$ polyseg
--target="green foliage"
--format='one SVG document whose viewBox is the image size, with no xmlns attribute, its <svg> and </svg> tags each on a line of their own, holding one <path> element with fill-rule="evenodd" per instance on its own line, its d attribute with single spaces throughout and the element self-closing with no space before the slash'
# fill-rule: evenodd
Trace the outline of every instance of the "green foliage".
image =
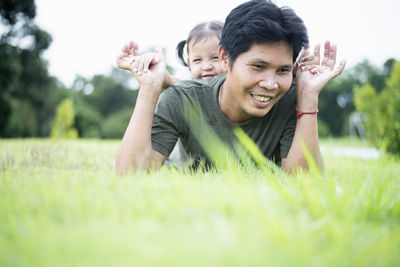
<svg viewBox="0 0 400 267">
<path fill-rule="evenodd" d="M 0 90 L 3 92 L 13 84 L 17 82 L 19 76 L 22 71 L 22 66 L 19 60 L 19 49 L 13 46 L 11 46 L 5 43 L 0 43 Z M 13 88 L 8 89 L 11 91 Z"/>
<path fill-rule="evenodd" d="M 297 266 L 397 266 L 400 261 L 400 201 L 399 159 L 384 157 L 377 160 L 366 160 L 325 154 L 326 171 L 318 176 L 307 173 L 288 174 L 277 169 L 272 177 L 268 172 L 243 165 L 238 172 L 228 169 L 221 169 L 209 172 L 188 172 L 166 167 L 157 172 L 140 172 L 120 178 L 115 173 L 113 161 L 120 141 L 76 140 L 15 140 L 0 140 L 0 266 L 59 266 Z M 333 143 L 332 147 L 336 148 L 341 145 Z"/>
<path fill-rule="evenodd" d="M 55 78 L 50 77 L 47 68 L 47 64 L 40 56 L 43 51 L 48 48 L 52 40 L 51 36 L 46 32 L 38 27 L 34 22 L 34 18 L 36 14 L 36 7 L 33 0 L 5 0 L 0 2 L 0 20 L 2 31 L 0 39 L 0 104 L 2 105 L 0 119 L 0 136 L 8 137 L 27 136 L 48 136 L 49 132 L 49 122 L 54 114 L 55 104 L 51 107 L 47 102 L 54 97 L 51 95 L 56 92 L 59 87 Z M 34 110 L 29 117 L 32 125 L 28 127 L 26 120 L 22 120 L 19 122 L 14 121 L 19 115 L 12 111 L 17 106 L 23 106 L 25 110 L 29 109 Z"/>
<path fill-rule="evenodd" d="M 10 114 L 11 116 L 11 104 L 8 98 L 7 99 L 7 94 L 0 94 L 0 129 L 5 129 L 7 126 L 9 119 Z M 0 137 L 4 135 L 4 130 L 0 130 Z"/>
<path fill-rule="evenodd" d="M 112 114 L 105 118 L 102 124 L 101 129 L 101 134 L 103 138 L 122 139 L 123 136 L 132 114 L 133 110 L 132 108 L 128 107 L 125 108 L 117 112 L 112 113 Z"/>
<path fill-rule="evenodd" d="M 76 109 L 75 124 L 80 137 L 111 138 L 122 138 L 122 137 L 134 108 L 138 91 L 136 90 L 131 90 L 128 84 L 132 76 L 126 71 L 119 70 L 114 68 L 109 76 L 103 75 L 96 75 L 89 79 L 79 76 L 75 79 L 73 87 Z"/>
<path fill-rule="evenodd" d="M 51 132 L 51 138 L 78 138 L 78 133 L 74 126 L 74 120 L 75 114 L 73 101 L 70 99 L 66 99 L 58 105 L 57 109 L 56 116 Z"/>
<path fill-rule="evenodd" d="M 351 113 L 355 111 L 355 107 L 353 101 L 353 88 L 356 86 L 360 86 L 368 82 L 380 92 L 385 87 L 385 79 L 389 76 L 392 65 L 393 59 L 389 59 L 384 65 L 382 70 L 373 65 L 366 59 L 350 69 L 346 69 L 342 75 L 327 84 L 327 85 L 322 91 L 319 98 L 319 110 L 320 112 L 318 116 L 321 121 L 325 122 L 332 136 L 339 136 L 348 135 L 348 119 Z"/>
<path fill-rule="evenodd" d="M 379 132 L 381 128 L 381 122 L 379 119 L 377 105 L 376 92 L 374 88 L 368 83 L 367 83 L 362 86 L 356 86 L 354 89 L 355 100 L 354 98 L 355 105 L 358 111 L 360 111 L 364 113 L 368 113 L 367 117 L 363 123 L 366 129 L 366 133 L 367 137 L 374 145 L 379 147 L 379 142 L 381 134 Z M 375 125 L 376 122 L 380 125 Z"/>
<path fill-rule="evenodd" d="M 31 105 L 29 101 L 16 99 L 13 99 L 10 101 L 11 105 L 11 115 L 9 116 L 7 125 L 3 132 L 5 136 L 9 136 L 10 137 L 14 136 L 27 137 L 32 137 L 37 136 L 38 126 L 37 118 L 36 113 L 34 109 Z"/>
<path fill-rule="evenodd" d="M 19 18 L 18 15 L 23 15 L 25 19 L 33 19 L 36 15 L 36 7 L 34 1 L 35 0 L 2 0 L 0 3 L 0 15 L 4 20 L 7 24 L 15 25 Z"/>
<path fill-rule="evenodd" d="M 109 77 L 104 75 L 96 75 L 91 79 L 91 83 L 93 87 L 93 92 L 85 96 L 85 101 L 97 110 L 105 117 L 115 112 L 119 111 L 125 107 L 133 107 L 135 104 L 137 95 L 137 91 L 132 91 L 121 82 L 114 78 L 114 76 Z"/>
<path fill-rule="evenodd" d="M 321 138 L 330 136 L 330 129 L 328 124 L 324 121 L 320 119 L 318 119 L 318 134 L 320 138 L 321 136 Z"/>
<path fill-rule="evenodd" d="M 74 102 L 75 106 L 75 125 L 80 137 L 87 138 L 101 138 L 101 131 L 102 117 L 100 113 L 95 109 L 91 106 L 86 103 L 79 98 Z"/>
<path fill-rule="evenodd" d="M 394 63 L 390 77 L 386 82 L 386 88 L 379 93 L 371 84 L 367 83 L 362 86 L 355 87 L 355 104 L 358 110 L 366 114 L 365 126 L 368 137 L 374 145 L 381 147 L 388 151 L 388 152 L 400 154 L 400 62 L 398 61 Z"/>
</svg>

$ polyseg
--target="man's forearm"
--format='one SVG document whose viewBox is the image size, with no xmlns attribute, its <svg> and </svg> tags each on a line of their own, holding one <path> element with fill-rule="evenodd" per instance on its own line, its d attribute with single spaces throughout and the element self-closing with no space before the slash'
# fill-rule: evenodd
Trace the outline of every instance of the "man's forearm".
<svg viewBox="0 0 400 267">
<path fill-rule="evenodd" d="M 119 148 L 116 160 L 116 167 L 117 173 L 121 175 L 131 168 L 138 169 L 148 169 L 152 163 L 153 159 L 153 155 L 151 141 L 151 134 L 152 122 L 155 109 L 160 94 L 160 90 L 150 86 L 142 86 L 139 92 L 135 108 Z"/>
<path fill-rule="evenodd" d="M 303 153 L 302 144 L 307 148 L 314 160 L 317 166 L 322 170 L 324 166 L 323 159 L 320 150 L 319 144 L 318 133 L 317 114 L 305 114 L 298 119 L 296 126 L 295 134 L 293 140 L 292 144 L 287 157 L 282 163 L 282 167 L 289 172 L 299 168 L 304 169 L 309 169 L 308 163 Z"/>
</svg>

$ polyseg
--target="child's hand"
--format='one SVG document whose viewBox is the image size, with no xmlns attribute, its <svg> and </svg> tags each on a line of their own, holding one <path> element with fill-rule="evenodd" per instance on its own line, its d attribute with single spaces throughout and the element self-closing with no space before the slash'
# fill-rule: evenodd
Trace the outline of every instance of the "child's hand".
<svg viewBox="0 0 400 267">
<path fill-rule="evenodd" d="M 132 62 L 130 65 L 131 71 L 141 85 L 145 78 L 139 76 L 145 75 L 150 72 L 154 72 L 152 73 L 153 79 L 155 76 L 153 75 L 155 71 L 160 72 L 163 74 L 162 81 L 163 79 L 162 85 L 162 89 L 166 89 L 169 86 L 179 81 L 180 80 L 170 75 L 167 70 L 163 57 L 162 51 L 160 48 L 156 48 L 154 53 L 148 53 L 143 55 L 132 57 Z M 156 76 L 158 80 L 161 77 L 160 74 Z"/>
<path fill-rule="evenodd" d="M 138 56 L 132 58 L 132 62 L 130 65 L 130 69 L 132 73 L 138 81 L 141 86 L 146 85 L 150 85 L 154 86 L 155 85 L 161 89 L 166 87 L 166 85 L 169 75 L 167 71 L 163 56 L 161 51 L 157 50 L 153 53 L 149 53 Z"/>
<path fill-rule="evenodd" d="M 158 53 L 147 53 L 142 55 L 128 58 L 131 62 L 130 63 L 130 70 L 135 73 L 134 74 L 135 76 L 140 75 L 144 74 L 142 73 L 147 73 L 152 66 L 159 63 L 160 61 L 161 55 Z"/>
<path fill-rule="evenodd" d="M 116 59 L 117 65 L 118 67 L 123 69 L 130 70 L 135 77 L 138 81 L 141 86 L 143 83 L 158 82 L 162 79 L 162 89 L 164 89 L 180 80 L 170 75 L 167 71 L 162 52 L 161 48 L 156 48 L 154 53 L 148 53 L 143 55 L 139 55 L 139 48 L 137 43 L 131 41 L 123 47 L 120 54 Z M 151 75 L 146 75 L 146 77 L 140 77 L 144 74 L 147 74 L 148 72 L 152 72 Z"/>
<path fill-rule="evenodd" d="M 293 75 L 296 75 L 299 70 L 304 71 L 311 71 L 311 73 L 315 73 L 316 71 L 315 67 L 317 63 L 316 64 L 316 60 L 315 55 L 310 54 L 310 50 L 308 47 L 307 49 L 303 49 L 300 53 L 294 65 L 293 71 Z"/>
<path fill-rule="evenodd" d="M 134 57 L 138 56 L 139 47 L 137 43 L 131 41 L 123 47 L 120 54 L 117 56 L 116 61 L 118 67 L 123 69 L 130 70 L 131 70 L 131 64 L 133 63 Z"/>
</svg>

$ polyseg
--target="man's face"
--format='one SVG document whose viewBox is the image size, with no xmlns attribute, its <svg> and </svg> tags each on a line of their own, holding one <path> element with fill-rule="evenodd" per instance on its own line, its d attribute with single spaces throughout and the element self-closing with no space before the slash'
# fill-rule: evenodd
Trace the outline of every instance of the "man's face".
<svg viewBox="0 0 400 267">
<path fill-rule="evenodd" d="M 221 110 L 228 119 L 234 122 L 242 122 L 255 117 L 260 117 L 266 115 L 290 87 L 292 82 L 293 56 L 293 49 L 288 43 L 284 41 L 278 42 L 270 42 L 255 44 L 246 52 L 239 54 L 231 68 L 229 66 L 229 60 L 228 56 L 220 46 L 219 51 L 219 58 L 224 70 L 227 72 L 225 81 L 222 91 L 222 97 Z"/>
</svg>

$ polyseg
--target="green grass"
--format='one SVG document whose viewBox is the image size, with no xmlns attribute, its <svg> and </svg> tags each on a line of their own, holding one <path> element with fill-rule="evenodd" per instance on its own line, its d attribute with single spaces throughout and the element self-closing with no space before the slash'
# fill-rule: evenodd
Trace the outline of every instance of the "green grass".
<svg viewBox="0 0 400 267">
<path fill-rule="evenodd" d="M 115 175 L 113 163 L 119 142 L 88 140 L 66 141 L 38 140 L 0 140 L 0 266 L 251 266 L 398 266 L 400 259 L 400 161 L 386 156 L 373 161 L 325 155 L 326 171 L 322 174 L 299 173 L 291 176 L 275 169 L 273 174 L 267 169 L 243 168 L 231 170 L 191 173 L 164 167 L 159 172 L 130 174 L 122 178 Z"/>
</svg>

